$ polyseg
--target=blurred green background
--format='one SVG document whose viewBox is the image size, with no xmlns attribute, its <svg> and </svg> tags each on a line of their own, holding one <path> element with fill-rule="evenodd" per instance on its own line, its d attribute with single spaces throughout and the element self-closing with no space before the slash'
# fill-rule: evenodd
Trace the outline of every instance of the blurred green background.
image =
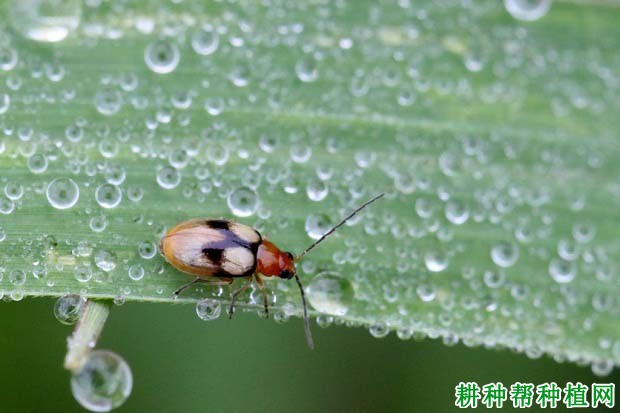
<svg viewBox="0 0 620 413">
<path fill-rule="evenodd" d="M 313 324 L 317 349 L 313 351 L 306 349 L 301 320 L 293 319 L 283 325 L 248 314 L 239 313 L 233 321 L 223 317 L 215 321 L 205 322 L 197 318 L 192 305 L 127 304 L 113 309 L 98 347 L 115 351 L 128 361 L 134 376 L 133 394 L 117 412 L 299 412 L 454 412 L 454 387 L 460 381 L 476 381 L 480 384 L 497 381 L 509 385 L 517 381 L 538 384 L 554 380 L 562 387 L 566 381 L 597 382 L 617 382 L 620 376 L 617 372 L 605 378 L 595 377 L 588 367 L 557 363 L 547 358 L 535 360 L 511 352 L 468 348 L 462 345 L 448 347 L 435 340 L 401 341 L 393 334 L 383 339 L 373 338 L 365 329 L 340 327 L 320 328 Z M 50 299 L 26 299 L 20 303 L 1 303 L 0 322 L 3 331 L 0 337 L 0 384 L 3 413 L 24 412 L 77 412 L 82 410 L 72 397 L 69 385 L 69 373 L 62 369 L 66 339 L 72 329 L 57 322 L 52 312 L 54 301 Z M 484 407 L 478 411 L 493 411 Z M 514 410 L 509 406 L 502 411 Z"/>
</svg>

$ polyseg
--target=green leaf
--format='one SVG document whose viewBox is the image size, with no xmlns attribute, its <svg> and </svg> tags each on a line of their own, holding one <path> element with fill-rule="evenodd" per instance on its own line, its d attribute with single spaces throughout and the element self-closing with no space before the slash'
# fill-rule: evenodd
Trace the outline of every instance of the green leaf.
<svg viewBox="0 0 620 413">
<path fill-rule="evenodd" d="M 620 35 L 618 2 L 556 2 L 546 14 L 532 23 L 514 19 L 500 2 L 425 1 L 285 2 L 85 2 L 75 1 L 53 10 L 23 10 L 15 0 L 2 5 L 0 24 L 0 190 L 0 296 L 17 301 L 27 296 L 81 295 L 85 297 L 173 303 L 172 291 L 192 279 L 173 268 L 156 252 L 159 239 L 171 226 L 193 217 L 231 218 L 252 226 L 283 249 L 298 252 L 352 209 L 380 191 L 388 194 L 319 246 L 299 265 L 314 314 L 320 322 L 367 326 L 377 338 L 395 329 L 401 339 L 417 334 L 490 347 L 509 347 L 535 357 L 547 352 L 558 360 L 587 361 L 600 373 L 620 361 L 620 306 L 618 285 L 620 198 L 618 127 L 619 89 L 617 41 Z M 301 313 L 299 293 L 293 282 L 268 281 L 269 295 L 278 318 Z M 200 286 L 187 291 L 178 301 L 189 303 L 208 296 L 227 302 L 230 289 Z M 255 288 L 239 302 L 250 310 L 261 308 L 260 291 Z M 75 187 L 80 197 L 72 205 Z"/>
</svg>

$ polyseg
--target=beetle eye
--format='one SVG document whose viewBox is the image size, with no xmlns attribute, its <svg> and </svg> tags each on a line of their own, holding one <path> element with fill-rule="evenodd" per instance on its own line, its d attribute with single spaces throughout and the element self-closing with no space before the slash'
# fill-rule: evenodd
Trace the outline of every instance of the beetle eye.
<svg viewBox="0 0 620 413">
<path fill-rule="evenodd" d="M 289 279 L 293 277 L 293 273 L 291 271 L 287 270 L 284 270 L 280 272 L 279 277 L 283 279 Z"/>
<path fill-rule="evenodd" d="M 292 260 L 294 260 L 294 255 L 290 252 L 285 252 L 286 255 Z"/>
</svg>

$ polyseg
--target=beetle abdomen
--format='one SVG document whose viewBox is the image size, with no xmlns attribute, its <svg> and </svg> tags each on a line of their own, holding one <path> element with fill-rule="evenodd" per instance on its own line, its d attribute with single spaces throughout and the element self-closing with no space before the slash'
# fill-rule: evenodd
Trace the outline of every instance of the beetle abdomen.
<svg viewBox="0 0 620 413">
<path fill-rule="evenodd" d="M 191 219 L 174 227 L 161 240 L 160 249 L 167 261 L 180 270 L 201 277 L 242 277 L 251 275 L 255 272 L 257 262 L 256 258 L 258 247 L 261 242 L 261 236 L 254 228 L 226 220 Z"/>
</svg>

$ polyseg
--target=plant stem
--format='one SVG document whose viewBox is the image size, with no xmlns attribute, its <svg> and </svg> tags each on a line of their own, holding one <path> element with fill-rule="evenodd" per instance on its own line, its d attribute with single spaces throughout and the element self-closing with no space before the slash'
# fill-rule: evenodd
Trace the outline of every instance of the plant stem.
<svg viewBox="0 0 620 413">
<path fill-rule="evenodd" d="M 104 326 L 110 311 L 111 305 L 111 301 L 103 301 L 89 300 L 77 323 L 72 336 L 67 339 L 67 353 L 64 363 L 64 368 L 74 373 L 78 373 L 86 361 L 88 353 L 94 348 Z"/>
</svg>

